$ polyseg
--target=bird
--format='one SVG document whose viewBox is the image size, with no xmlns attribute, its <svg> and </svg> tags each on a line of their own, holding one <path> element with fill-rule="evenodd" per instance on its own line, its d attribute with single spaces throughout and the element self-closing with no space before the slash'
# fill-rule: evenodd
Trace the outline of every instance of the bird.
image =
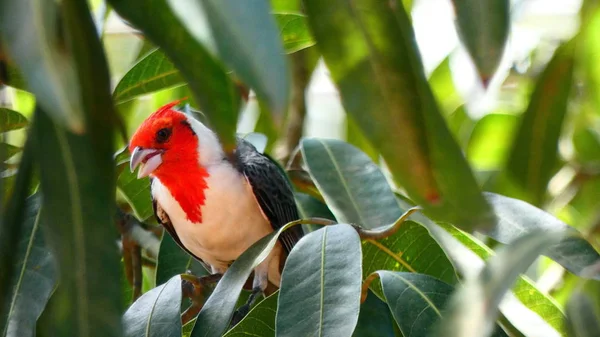
<svg viewBox="0 0 600 337">
<path fill-rule="evenodd" d="M 200 121 L 176 107 L 182 100 L 178 100 L 162 106 L 142 122 L 130 139 L 128 146 L 130 153 L 130 168 L 132 172 L 138 167 L 137 178 L 149 177 L 151 181 L 151 196 L 156 219 L 174 239 L 180 247 L 210 269 L 212 275 L 221 276 L 242 253 L 257 241 L 288 223 L 300 218 L 291 186 L 283 172 L 271 158 L 261 153 L 249 142 L 238 137 L 232 155 L 227 155 L 215 133 Z M 293 226 L 281 233 L 273 250 L 253 271 L 252 293 L 247 303 L 247 307 L 272 284 L 276 290 L 280 286 L 282 269 L 286 258 L 296 244 L 304 235 L 300 226 Z"/>
</svg>

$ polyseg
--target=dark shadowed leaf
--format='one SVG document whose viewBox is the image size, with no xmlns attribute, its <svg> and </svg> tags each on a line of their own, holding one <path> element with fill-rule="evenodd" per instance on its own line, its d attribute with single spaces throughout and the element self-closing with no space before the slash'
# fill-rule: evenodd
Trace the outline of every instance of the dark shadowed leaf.
<svg viewBox="0 0 600 337">
<path fill-rule="evenodd" d="M 477 69 L 480 78 L 485 87 L 488 84 L 498 67 L 502 58 L 510 27 L 510 0 L 453 0 L 456 16 L 457 29 L 460 37 L 469 52 Z"/>
<path fill-rule="evenodd" d="M 119 82 L 114 90 L 113 95 L 116 103 L 122 103 L 139 96 L 160 90 L 185 84 L 185 81 L 175 66 L 159 49 L 155 49 L 146 55 L 133 66 L 123 77 Z"/>
<path fill-rule="evenodd" d="M 12 304 L 13 298 L 10 296 L 17 270 L 15 263 L 20 240 L 24 235 L 23 233 L 26 228 L 23 224 L 26 219 L 26 199 L 29 194 L 30 185 L 32 185 L 35 152 L 35 141 L 30 137 L 26 143 L 25 148 L 17 174 L 13 181 L 14 191 L 9 197 L 3 195 L 3 198 L 7 198 L 6 208 L 2 214 L 2 218 L 0 224 L 0 270 L 3 270 L 0 274 L 0 331 L 7 331 L 10 317 L 8 313 Z M 6 179 L 3 179 L 0 183 L 6 185 Z M 7 191 L 4 185 L 2 192 Z"/>
<path fill-rule="evenodd" d="M 396 324 L 390 312 L 387 304 L 381 300 L 373 293 L 369 289 L 369 293 L 365 301 L 361 305 L 357 326 L 353 333 L 352 337 L 395 337 L 394 325 Z"/>
<path fill-rule="evenodd" d="M 178 275 L 173 277 L 164 284 L 160 285 L 145 293 L 130 306 L 123 316 L 124 334 L 127 337 L 180 337 L 182 334 L 182 328 L 180 314 L 181 300 L 182 296 L 181 279 Z"/>
<path fill-rule="evenodd" d="M 496 194 L 486 192 L 485 195 L 488 201 L 492 206 L 497 216 L 498 222 L 494 229 L 483 233 L 502 243 L 509 244 L 516 240 L 522 235 L 537 231 L 561 231 L 568 235 L 550 249 L 543 253 L 573 273 L 583 277 L 589 277 L 600 281 L 600 272 L 593 274 L 584 274 L 585 268 L 600 262 L 600 255 L 589 242 L 584 239 L 578 231 L 549 214 L 525 202 Z"/>
<path fill-rule="evenodd" d="M 592 337 L 600 335 L 600 284 L 598 281 L 586 280 L 579 285 L 572 295 L 567 304 L 566 309 L 568 320 L 569 337 Z"/>
<path fill-rule="evenodd" d="M 538 80 L 527 109 L 523 116 L 511 149 L 506 168 L 506 173 L 521 189 L 523 193 L 519 197 L 537 206 L 541 205 L 545 197 L 547 185 L 556 170 L 558 151 L 558 142 L 563 126 L 563 122 L 567 109 L 568 100 L 573 80 L 574 58 L 574 43 L 572 42 L 558 48 L 550 62 Z"/>
<path fill-rule="evenodd" d="M 306 139 L 301 144 L 305 162 L 313 180 L 338 221 L 357 224 L 365 228 L 373 228 L 385 226 L 395 222 L 402 214 L 403 210 L 398 206 L 396 198 L 382 172 L 368 157 L 353 146 L 337 140 Z M 452 266 L 444 252 L 423 226 L 407 220 L 393 236 L 380 240 L 363 240 L 364 277 L 380 269 L 417 272 L 431 275 L 453 285 L 456 281 L 456 276 Z"/>
<path fill-rule="evenodd" d="M 225 331 L 229 323 L 237 301 L 243 286 L 254 268 L 266 258 L 277 242 L 280 233 L 291 226 L 293 224 L 289 224 L 276 231 L 266 236 L 254 244 L 249 248 L 237 259 L 233 263 L 220 280 L 215 289 L 204 305 L 198 316 L 191 335 L 193 337 L 221 336 Z"/>
<path fill-rule="evenodd" d="M 277 336 L 350 336 L 358 320 L 360 302 L 362 265 L 361 260 L 360 238 L 354 228 L 346 224 L 341 224 L 324 227 L 305 236 L 294 248 L 288 257 L 283 271 L 276 320 Z"/>
<path fill-rule="evenodd" d="M 558 333 L 562 335 L 566 334 L 564 322 L 565 316 L 562 310 L 552 297 L 538 289 L 533 281 L 524 275 L 520 275 L 512 289 L 512 291 L 515 297 L 530 310 L 539 316 Z M 449 224 L 438 224 L 460 242 L 483 260 L 487 260 L 494 255 L 493 250 L 471 235 L 460 230 Z M 514 309 L 513 307 L 507 306 L 506 309 L 501 308 L 504 315 L 518 328 L 523 328 L 530 327 L 536 329 L 530 316 Z M 468 263 L 468 268 L 475 268 L 476 264 L 466 259 L 465 263 Z M 541 327 L 536 328 L 541 332 Z"/>
<path fill-rule="evenodd" d="M 315 42 L 308 27 L 306 16 L 298 13 L 276 13 L 273 14 L 278 25 L 284 49 L 288 53 L 293 53 L 312 46 L 316 43 Z"/>
<path fill-rule="evenodd" d="M 191 256 L 178 246 L 171 236 L 165 231 L 161 241 L 157 263 L 155 279 L 155 284 L 162 284 L 175 275 L 186 273 L 189 269 L 196 276 L 204 276 L 207 272 L 202 265 Z"/>
<path fill-rule="evenodd" d="M 159 47 L 164 54 L 172 61 L 192 90 L 195 99 L 203 113 L 207 115 L 213 128 L 227 148 L 233 148 L 235 144 L 235 130 L 240 100 L 234 85 L 224 69 L 181 23 L 176 17 L 165 0 L 145 0 L 141 1 L 127 0 L 110 0 L 108 1 L 119 14 L 135 26 L 143 30 L 146 37 Z M 199 18 L 196 22 L 203 22 L 203 18 Z"/>
<path fill-rule="evenodd" d="M 64 48 L 59 25 L 58 5 L 55 1 L 33 0 L 22 1 L 0 1 L 0 36 L 3 40 L 9 54 L 19 68 L 28 84 L 28 90 L 35 94 L 39 105 L 58 122 L 69 127 L 71 131 L 82 132 L 84 128 L 84 121 L 81 98 L 77 81 L 77 73 L 73 66 L 73 56 Z"/>
<path fill-rule="evenodd" d="M 0 335 L 8 337 L 35 337 L 35 328 L 37 319 L 44 309 L 49 298 L 55 288 L 58 274 L 56 262 L 45 242 L 40 223 L 40 196 L 31 196 L 27 201 L 26 212 L 22 235 L 16 255 L 15 266 L 16 271 L 13 276 L 12 288 L 9 294 L 10 299 L 8 311 L 8 324 L 5 330 Z"/>
<path fill-rule="evenodd" d="M 335 221 L 335 218 L 325 203 L 307 194 L 299 192 L 295 193 L 296 204 L 301 218 L 306 219 L 306 218 L 315 217 L 329 219 Z M 318 229 L 322 226 L 308 224 L 302 224 L 305 234 L 310 232 Z"/>
<path fill-rule="evenodd" d="M 129 168 L 129 160 L 119 165 L 120 173 L 117 179 L 117 187 L 134 211 L 136 216 L 139 220 L 143 221 L 151 217 L 154 213 L 152 203 L 150 188 L 150 180 L 147 178 L 137 179 L 137 171 L 131 172 Z"/>
<path fill-rule="evenodd" d="M 6 63 L 6 76 L 4 79 L 0 78 L 0 83 L 22 90 L 27 90 L 27 86 L 22 74 L 16 67 L 13 63 Z"/>
<path fill-rule="evenodd" d="M 558 233 L 542 232 L 532 232 L 521 237 L 510 245 L 499 250 L 497 255 L 488 260 L 485 267 L 477 277 L 468 277 L 460 288 L 456 290 L 447 304 L 444 318 L 436 327 L 437 335 L 462 337 L 489 336 L 492 332 L 499 310 L 498 306 L 507 291 L 511 288 L 517 277 L 527 269 L 535 259 L 551 245 L 559 241 L 562 235 Z"/>
<path fill-rule="evenodd" d="M 242 321 L 226 333 L 223 337 L 240 336 L 250 336 L 273 337 L 275 336 L 275 317 L 277 308 L 278 296 L 279 292 L 275 292 L 275 293 L 266 298 L 255 306 L 244 318 Z"/>
<path fill-rule="evenodd" d="M 372 0 L 306 0 L 304 4 L 312 30 L 334 81 L 340 90 L 344 108 L 355 120 L 373 146 L 379 149 L 388 166 L 396 183 L 404 188 L 413 200 L 436 218 L 453 222 L 468 230 L 478 226 L 486 227 L 492 224 L 491 211 L 481 194 L 471 171 L 460 149 L 446 126 L 425 76 L 410 21 L 402 5 L 395 2 Z"/>
<path fill-rule="evenodd" d="M 283 113 L 287 107 L 289 96 L 289 75 L 288 68 L 275 20 L 271 14 L 268 0 L 248 0 L 241 2 L 237 0 L 168 0 L 171 7 L 183 23 L 198 40 L 210 46 L 215 45 L 221 60 L 234 71 L 239 78 L 256 92 L 258 98 L 266 102 L 272 112 Z M 200 25 L 197 20 L 203 20 L 204 24 Z M 200 27 L 207 23 L 210 28 Z"/>
<path fill-rule="evenodd" d="M 4 132 L 13 130 L 20 129 L 28 125 L 28 121 L 23 115 L 18 112 L 5 108 L 0 108 L 0 132 Z"/>
<path fill-rule="evenodd" d="M 44 213 L 41 222 L 48 228 L 49 241 L 54 249 L 60 268 L 60 284 L 54 295 L 47 325 L 39 329 L 51 336 L 62 335 L 87 336 L 91 335 L 118 336 L 122 334 L 120 315 L 122 308 L 118 250 L 113 246 L 116 235 L 113 216 L 115 211 L 115 169 L 113 161 L 115 123 L 117 118 L 111 99 L 108 71 L 102 48 L 86 1 L 64 0 L 61 3 L 65 40 L 73 54 L 73 66 L 77 71 L 78 86 L 86 122 L 85 133 L 75 135 L 52 121 L 46 113 L 39 111 L 34 115 L 37 158 L 39 162 Z"/>
</svg>

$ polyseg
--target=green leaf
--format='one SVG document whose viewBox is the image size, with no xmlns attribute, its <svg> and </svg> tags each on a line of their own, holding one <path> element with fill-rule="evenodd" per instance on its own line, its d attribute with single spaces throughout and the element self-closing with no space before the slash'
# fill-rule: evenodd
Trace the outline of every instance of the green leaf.
<svg viewBox="0 0 600 337">
<path fill-rule="evenodd" d="M 567 109 L 568 100 L 573 80 L 574 58 L 574 50 L 573 41 L 558 48 L 553 57 L 538 80 L 527 109 L 522 118 L 521 123 L 514 140 L 506 167 L 506 175 L 520 186 L 523 196 L 519 195 L 519 197 L 537 206 L 541 205 L 545 196 L 548 183 L 555 172 L 558 156 L 558 143 Z"/>
<path fill-rule="evenodd" d="M 562 310 L 553 298 L 539 290 L 534 282 L 524 275 L 520 275 L 512 289 L 512 291 L 515 297 L 530 310 L 538 315 L 554 329 L 563 336 L 566 334 L 564 322 L 565 316 Z M 466 247 L 482 259 L 482 263 L 496 253 L 491 249 L 469 234 L 462 231 L 449 224 L 438 224 L 445 230 L 462 243 Z M 522 311 L 513 310 L 512 306 L 508 306 L 500 309 L 508 320 L 518 328 L 523 329 L 530 326 L 534 328 L 531 319 L 528 315 L 523 315 Z M 475 268 L 476 264 L 471 260 L 465 259 L 464 263 L 471 269 Z"/>
<path fill-rule="evenodd" d="M 20 71 L 12 64 L 7 62 L 3 64 L 6 66 L 6 72 L 5 74 L 0 74 L 0 78 L 0 84 L 5 84 L 14 88 L 22 90 L 27 90 L 27 86 L 23 77 Z M 2 66 L 2 62 L 0 60 L 0 67 Z M 4 78 L 1 77 L 3 75 L 4 75 Z"/>
<path fill-rule="evenodd" d="M 508 36 L 510 28 L 510 0 L 453 0 L 456 16 L 456 22 L 458 33 L 462 41 L 472 58 L 481 80 L 486 87 L 496 71 L 501 61 Z"/>
<path fill-rule="evenodd" d="M 302 140 L 301 149 L 306 164 L 313 181 L 318 188 L 332 212 L 340 223 L 354 223 L 368 229 L 379 227 L 393 223 L 401 214 L 393 194 L 383 174 L 375 164 L 362 152 L 353 146 L 339 140 L 310 138 Z"/>
<path fill-rule="evenodd" d="M 249 313 L 234 327 L 227 332 L 223 337 L 238 336 L 250 336 L 271 337 L 275 337 L 275 317 L 277 308 L 278 296 L 279 292 L 275 292 L 263 300 L 251 309 Z"/>
<path fill-rule="evenodd" d="M 2 142 L 1 144 L 0 142 L 0 153 L 1 153 L 4 160 L 8 159 L 20 152 L 22 151 L 22 148 L 6 143 Z"/>
<path fill-rule="evenodd" d="M 452 286 L 428 275 L 412 273 L 383 271 L 378 271 L 384 295 L 395 320 L 399 327 L 405 337 L 425 337 L 429 335 L 431 328 L 442 316 L 442 310 L 447 300 L 454 289 Z"/>
<path fill-rule="evenodd" d="M 388 307 L 386 303 L 381 300 L 373 293 L 369 289 L 369 293 L 366 299 L 361 305 L 357 326 L 353 333 L 352 337 L 395 337 L 394 325 L 396 324 L 393 319 Z"/>
<path fill-rule="evenodd" d="M 127 0 L 110 0 L 108 1 L 119 15 L 144 32 L 145 36 L 151 40 L 170 59 L 180 72 L 181 75 L 189 85 L 195 99 L 203 113 L 208 116 L 211 126 L 218 135 L 226 148 L 233 148 L 235 144 L 235 129 L 240 101 L 239 96 L 231 80 L 220 63 L 211 56 L 204 46 L 200 44 L 176 17 L 165 0 L 145 0 L 141 1 Z M 203 22 L 203 18 L 196 22 Z"/>
<path fill-rule="evenodd" d="M 450 56 L 447 56 L 433 71 L 429 77 L 428 81 L 435 97 L 440 106 L 441 109 L 445 115 L 449 115 L 461 106 L 465 102 L 458 91 L 455 87 L 450 66 Z"/>
<path fill-rule="evenodd" d="M 587 280 L 583 282 L 573 293 L 566 306 L 570 336 L 573 337 L 592 337 L 600 335 L 600 282 Z M 596 266 L 597 270 L 600 264 Z"/>
<path fill-rule="evenodd" d="M 191 335 L 192 337 L 221 336 L 226 329 L 229 323 L 238 298 L 242 289 L 253 269 L 266 258 L 275 245 L 281 232 L 296 224 L 289 223 L 280 229 L 262 238 L 245 251 L 241 256 L 237 258 L 225 273 L 213 292 L 204 305 L 198 316 L 193 330 Z"/>
<path fill-rule="evenodd" d="M 312 178 L 338 222 L 354 223 L 366 228 L 381 227 L 393 223 L 403 214 L 382 172 L 366 155 L 351 145 L 337 140 L 305 139 L 301 145 L 303 156 Z M 452 266 L 444 252 L 423 226 L 411 221 L 406 221 L 395 235 L 381 240 L 365 240 L 362 247 L 364 266 L 363 273 L 365 277 L 380 269 L 426 273 L 453 285 L 457 280 Z"/>
<path fill-rule="evenodd" d="M 518 125 L 518 116 L 514 115 L 497 113 L 499 114 L 489 114 L 480 119 L 475 125 L 471 134 L 466 150 L 468 158 L 473 165 L 481 170 L 498 169 L 502 167 L 506 161 L 509 152 L 514 131 Z"/>
<path fill-rule="evenodd" d="M 70 50 L 65 50 L 60 31 L 59 16 L 59 8 L 57 2 L 40 0 L 9 1 L 5 0 L 0 2 L 0 36 L 11 57 L 19 68 L 28 84 L 28 90 L 35 94 L 38 104 L 58 122 L 69 127 L 71 131 L 82 133 L 84 129 L 83 103 L 81 99 L 76 70 L 73 66 L 73 57 Z M 23 21 L 30 24 L 23 25 Z"/>
<path fill-rule="evenodd" d="M 259 98 L 267 103 L 271 111 L 280 114 L 287 109 L 289 97 L 290 84 L 288 67 L 279 36 L 275 20 L 270 13 L 268 0 L 204 0 L 200 1 L 190 0 L 168 0 L 171 7 L 182 22 L 198 40 L 210 45 L 215 45 L 221 60 L 235 72 L 236 76 L 253 89 Z M 208 23 L 210 33 L 200 31 L 198 20 L 202 20 Z"/>
<path fill-rule="evenodd" d="M 293 53 L 312 46 L 316 44 L 309 29 L 306 16 L 298 13 L 279 13 L 275 12 L 274 15 L 280 31 L 281 38 L 283 42 L 283 47 L 287 53 Z"/>
<path fill-rule="evenodd" d="M 42 330 L 49 335 L 88 335 L 120 336 L 122 332 L 120 315 L 122 307 L 120 283 L 119 256 L 113 244 L 117 233 L 114 228 L 115 196 L 115 169 L 113 160 L 115 125 L 117 118 L 111 99 L 108 69 L 100 41 L 86 1 L 62 0 L 61 5 L 65 40 L 73 54 L 73 67 L 77 70 L 78 88 L 85 118 L 85 133 L 75 134 L 52 121 L 44 111 L 38 110 L 35 115 L 35 135 L 37 158 L 39 162 L 44 211 L 42 221 L 46 227 L 60 267 L 60 284 L 52 300 L 53 306 L 47 311 L 50 318 Z"/>
<path fill-rule="evenodd" d="M 113 97 L 117 103 L 122 103 L 142 95 L 169 88 L 185 84 L 185 81 L 175 66 L 159 49 L 155 49 L 146 55 L 133 66 L 123 77 L 117 85 L 113 93 Z"/>
<path fill-rule="evenodd" d="M 323 218 L 333 220 L 335 220 L 335 218 L 325 203 L 307 194 L 299 192 L 296 192 L 295 195 L 296 204 L 301 218 L 304 219 L 314 217 Z M 320 228 L 320 226 L 307 224 L 303 224 L 304 233 L 308 233 L 316 230 Z"/>
<path fill-rule="evenodd" d="M 22 235 L 19 241 L 16 256 L 14 261 L 16 273 L 13 275 L 12 288 L 8 293 L 10 300 L 8 308 L 8 324 L 0 335 L 10 337 L 18 337 L 35 336 L 35 328 L 37 320 L 44 309 L 49 298 L 53 291 L 58 280 L 58 270 L 55 259 L 46 244 L 40 225 L 40 198 L 38 194 L 27 199 L 26 212 Z"/>
<path fill-rule="evenodd" d="M 460 149 L 446 126 L 425 77 L 410 21 L 402 5 L 376 0 L 308 0 L 304 2 L 310 25 L 334 81 L 338 85 L 345 110 L 353 117 L 373 146 L 378 149 L 388 165 L 396 184 L 403 187 L 411 198 L 437 219 L 453 222 L 468 230 L 478 226 L 485 227 L 492 224 L 491 212 L 477 185 L 472 173 Z"/>
<path fill-rule="evenodd" d="M 129 160 L 119 165 L 120 173 L 117 179 L 117 187 L 134 211 L 137 218 L 142 221 L 146 220 L 154 215 L 150 189 L 150 182 L 149 178 L 137 179 L 136 172 L 131 172 L 129 168 Z"/>
<path fill-rule="evenodd" d="M 362 266 L 361 259 L 360 239 L 355 229 L 346 223 L 338 225 L 326 226 L 321 229 L 310 233 L 298 242 L 288 257 L 283 270 L 276 321 L 276 331 L 278 336 L 350 336 L 358 320 L 360 303 Z"/>
<path fill-rule="evenodd" d="M 525 202 L 496 194 L 485 192 L 488 201 L 494 209 L 498 222 L 494 229 L 483 233 L 502 243 L 509 244 L 525 234 L 537 231 L 556 231 L 563 232 L 568 235 L 544 254 L 557 262 L 571 272 L 582 277 L 589 277 L 600 281 L 600 271 L 590 275 L 585 273 L 586 268 L 600 262 L 600 255 L 589 242 L 584 239 L 578 231 L 547 213 Z"/>
<path fill-rule="evenodd" d="M 15 260 L 17 259 L 16 253 L 19 248 L 19 242 L 25 228 L 23 222 L 26 218 L 26 199 L 29 194 L 33 171 L 35 152 L 35 145 L 33 139 L 29 138 L 25 144 L 25 148 L 14 184 L 14 191 L 8 200 L 6 209 L 2 213 L 2 218 L 0 224 L 0 270 L 3 270 L 0 274 L 0 331 L 7 331 L 9 322 L 9 316 L 10 304 L 13 299 L 9 296 L 10 290 L 13 286 L 13 280 L 16 276 Z"/>
<path fill-rule="evenodd" d="M 207 274 L 207 272 L 203 266 L 190 255 L 181 248 L 178 245 L 169 234 L 165 231 L 161 241 L 157 263 L 155 279 L 155 284 L 163 284 L 175 275 L 186 273 L 190 269 L 195 276 L 202 276 Z"/>
<path fill-rule="evenodd" d="M 23 115 L 18 112 L 5 108 L 0 108 L 0 132 L 5 132 L 20 129 L 25 127 L 28 125 L 28 121 Z"/>
<path fill-rule="evenodd" d="M 182 329 L 180 312 L 182 294 L 181 279 L 178 275 L 173 277 L 164 284 L 160 285 L 145 293 L 130 306 L 123 316 L 124 335 L 128 337 L 150 337 L 154 336 L 159 337 L 180 337 L 182 334 Z"/>
<path fill-rule="evenodd" d="M 521 237 L 511 244 L 499 250 L 497 255 L 491 258 L 477 277 L 468 277 L 463 284 L 452 296 L 446 307 L 446 312 L 443 319 L 436 327 L 436 333 L 451 337 L 455 336 L 466 337 L 488 335 L 492 332 L 499 311 L 498 307 L 505 294 L 511 287 L 518 276 L 525 271 L 537 257 L 551 245 L 559 241 L 562 235 L 558 233 L 546 232 L 532 232 Z"/>
</svg>

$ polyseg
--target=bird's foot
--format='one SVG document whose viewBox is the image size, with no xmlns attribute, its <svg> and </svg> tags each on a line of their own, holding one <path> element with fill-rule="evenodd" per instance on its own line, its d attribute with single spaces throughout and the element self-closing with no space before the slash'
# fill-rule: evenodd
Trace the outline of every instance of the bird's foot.
<svg viewBox="0 0 600 337">
<path fill-rule="evenodd" d="M 260 295 L 264 294 L 263 288 L 258 287 L 254 287 L 246 303 L 240 307 L 234 312 L 230 325 L 231 328 L 236 325 L 248 314 L 250 310 L 259 299 Z"/>
</svg>

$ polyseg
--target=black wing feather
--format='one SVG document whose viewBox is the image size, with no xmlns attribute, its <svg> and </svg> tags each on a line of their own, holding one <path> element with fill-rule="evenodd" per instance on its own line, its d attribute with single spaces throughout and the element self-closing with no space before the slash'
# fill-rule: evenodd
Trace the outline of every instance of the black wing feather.
<svg viewBox="0 0 600 337">
<path fill-rule="evenodd" d="M 245 175 L 251 185 L 257 200 L 263 212 L 270 222 L 274 230 L 278 230 L 286 224 L 300 218 L 298 212 L 294 197 L 293 191 L 288 181 L 279 168 L 270 158 L 258 152 L 252 144 L 242 139 L 238 139 L 236 154 L 236 161 L 234 164 L 241 173 Z M 285 231 L 280 235 L 279 240 L 288 254 L 303 235 L 302 227 L 298 226 L 293 226 Z"/>
</svg>

